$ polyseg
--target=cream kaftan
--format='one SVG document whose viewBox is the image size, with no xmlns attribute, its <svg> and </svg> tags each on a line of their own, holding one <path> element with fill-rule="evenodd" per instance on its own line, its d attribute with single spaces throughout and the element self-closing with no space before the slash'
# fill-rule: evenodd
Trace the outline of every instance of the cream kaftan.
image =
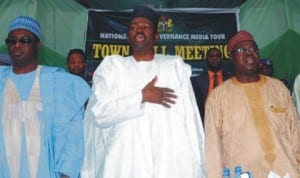
<svg viewBox="0 0 300 178">
<path fill-rule="evenodd" d="M 149 62 L 136 62 L 133 57 L 110 56 L 106 57 L 94 73 L 93 86 L 93 94 L 90 99 L 85 114 L 85 126 L 86 155 L 81 177 L 88 178 L 199 178 L 204 177 L 204 135 L 201 120 L 197 108 L 190 82 L 191 71 L 189 66 L 183 62 L 181 58 L 172 56 L 155 55 L 154 60 Z M 145 85 L 152 80 L 155 76 L 159 77 L 156 86 L 173 88 L 178 96 L 175 104 L 169 109 L 157 104 L 147 103 L 142 104 L 142 95 L 141 91 Z"/>
<path fill-rule="evenodd" d="M 207 178 L 212 178 L 221 177 L 222 167 L 227 167 L 232 169 L 236 166 L 242 166 L 244 171 L 249 171 L 253 173 L 254 178 L 265 178 L 271 170 L 281 176 L 289 173 L 292 178 L 300 178 L 300 154 L 299 121 L 297 117 L 296 111 L 288 91 L 281 81 L 265 76 L 261 76 L 261 81 L 250 83 L 240 83 L 233 77 L 214 90 L 207 100 L 205 121 Z"/>
</svg>

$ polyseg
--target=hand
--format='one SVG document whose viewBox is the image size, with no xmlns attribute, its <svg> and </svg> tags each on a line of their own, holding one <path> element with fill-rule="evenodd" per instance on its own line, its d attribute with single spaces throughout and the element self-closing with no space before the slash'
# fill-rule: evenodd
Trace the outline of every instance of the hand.
<svg viewBox="0 0 300 178">
<path fill-rule="evenodd" d="M 145 102 L 149 102 L 153 103 L 160 104 L 168 108 L 172 107 L 171 106 L 171 104 L 175 104 L 174 98 L 175 99 L 178 97 L 174 94 L 174 90 L 173 90 L 169 88 L 156 87 L 154 86 L 157 80 L 157 76 L 155 76 L 142 90 L 143 100 L 141 101 Z"/>
</svg>

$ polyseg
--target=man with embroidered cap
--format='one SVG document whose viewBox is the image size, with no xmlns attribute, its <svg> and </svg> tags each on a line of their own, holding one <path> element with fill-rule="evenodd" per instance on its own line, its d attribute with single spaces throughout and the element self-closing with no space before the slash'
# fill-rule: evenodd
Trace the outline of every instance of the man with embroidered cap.
<svg viewBox="0 0 300 178">
<path fill-rule="evenodd" d="M 229 168 L 233 170 L 235 166 L 241 166 L 243 171 L 250 171 L 253 177 L 264 178 L 275 174 L 281 177 L 289 175 L 291 177 L 300 177 L 300 131 L 299 122 L 295 108 L 293 104 L 288 90 L 280 80 L 264 75 L 259 74 L 260 57 L 257 44 L 250 33 L 242 30 L 230 39 L 227 46 L 229 55 L 234 65 L 235 75 L 218 87 L 212 91 L 208 98 L 206 105 L 205 129 L 206 141 L 206 164 L 207 178 L 212 178 L 221 177 L 223 168 Z"/>
<path fill-rule="evenodd" d="M 79 77 L 70 74 L 57 67 L 49 67 L 38 64 L 38 52 L 41 46 L 41 32 L 39 23 L 33 18 L 25 16 L 20 16 L 13 20 L 9 27 L 9 32 L 5 41 L 12 61 L 12 66 L 6 66 L 0 68 L 0 142 L 0 176 L 6 178 L 26 178 L 41 177 L 54 178 L 59 177 L 63 178 L 67 177 L 74 178 L 78 177 L 82 164 L 84 155 L 83 138 L 83 113 L 84 105 L 88 98 L 90 93 L 90 89 L 86 82 Z"/>
<path fill-rule="evenodd" d="M 85 114 L 85 143 L 86 153 L 84 165 L 81 174 L 84 178 L 181 178 L 198 178 L 205 177 L 204 154 L 204 135 L 201 121 L 190 80 L 191 72 L 190 66 L 184 63 L 181 57 L 167 55 L 155 54 L 153 46 L 158 41 L 159 37 L 157 26 L 159 19 L 159 14 L 151 8 L 140 6 L 133 10 L 128 31 L 128 40 L 131 47 L 132 55 L 127 57 L 117 55 L 107 56 L 94 72 L 92 92 Z"/>
</svg>

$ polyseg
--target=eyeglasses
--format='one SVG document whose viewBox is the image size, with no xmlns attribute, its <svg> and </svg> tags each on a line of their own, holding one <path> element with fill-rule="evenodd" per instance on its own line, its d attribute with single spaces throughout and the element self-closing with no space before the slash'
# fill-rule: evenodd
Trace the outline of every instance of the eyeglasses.
<svg viewBox="0 0 300 178">
<path fill-rule="evenodd" d="M 243 47 L 240 47 L 236 49 L 232 50 L 232 55 L 234 53 L 245 54 L 247 52 L 254 53 L 252 52 L 257 52 L 258 50 L 258 48 L 254 46 L 250 47 L 251 48 L 246 48 L 242 46 Z"/>
<path fill-rule="evenodd" d="M 22 37 L 18 39 L 14 38 L 7 38 L 5 39 L 5 43 L 8 45 L 14 45 L 18 42 L 22 44 L 23 45 L 27 45 L 27 46 L 32 44 L 32 43 L 36 41 L 36 40 L 33 39 L 29 37 L 25 36 Z"/>
</svg>

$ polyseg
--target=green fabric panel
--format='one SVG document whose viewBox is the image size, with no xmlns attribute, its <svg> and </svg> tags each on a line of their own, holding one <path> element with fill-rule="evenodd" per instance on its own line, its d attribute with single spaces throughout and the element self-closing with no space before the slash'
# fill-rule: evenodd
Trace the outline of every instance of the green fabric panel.
<svg viewBox="0 0 300 178">
<path fill-rule="evenodd" d="M 43 64 L 51 66 L 59 66 L 63 68 L 67 71 L 66 62 L 66 57 L 64 55 L 60 55 L 60 54 L 52 50 L 51 49 L 44 46 L 42 46 L 39 52 L 38 62 L 39 64 Z"/>
<path fill-rule="evenodd" d="M 240 29 L 246 30 L 252 33 L 260 49 L 262 58 L 271 58 L 274 63 L 274 77 L 281 78 L 285 78 L 289 80 L 290 85 L 293 85 L 295 76 L 300 72 L 300 58 L 298 53 L 300 46 L 300 40 L 299 36 L 300 32 L 300 0 L 265 0 L 261 1 L 257 0 L 247 0 L 240 8 Z"/>
<path fill-rule="evenodd" d="M 300 1 L 296 0 L 265 0 L 261 1 L 255 0 L 247 0 L 240 8 L 240 25 L 241 29 L 247 30 L 253 34 L 257 42 L 260 47 L 264 47 L 277 38 L 284 34 L 287 30 L 291 29 L 299 33 L 300 33 L 300 27 L 299 29 L 300 21 L 296 20 L 300 13 L 299 8 L 298 10 L 293 8 L 289 10 L 289 4 L 294 5 L 300 7 Z M 295 21 L 292 24 L 291 21 Z"/>
<path fill-rule="evenodd" d="M 0 30 L 0 46 L 5 45 L 4 40 L 7 36 L 9 23 L 18 16 L 23 15 L 31 16 L 40 22 L 42 34 L 41 38 L 42 46 L 39 56 L 39 63 L 53 66 L 57 65 L 66 68 L 65 59 L 70 48 L 84 48 L 85 33 L 87 13 L 87 9 L 72 0 L 1 0 L 0 5 L 1 12 L 0 25 L 3 30 Z M 6 47 L 0 47 L 0 52 L 7 52 Z"/>
<path fill-rule="evenodd" d="M 288 31 L 268 45 L 261 49 L 261 56 L 270 58 L 273 62 L 274 73 L 274 77 L 279 78 L 284 78 L 288 80 L 290 84 L 292 84 L 296 75 L 300 72 L 300 61 L 299 57 L 300 45 L 300 34 L 295 32 L 292 30 L 288 30 Z"/>
</svg>

